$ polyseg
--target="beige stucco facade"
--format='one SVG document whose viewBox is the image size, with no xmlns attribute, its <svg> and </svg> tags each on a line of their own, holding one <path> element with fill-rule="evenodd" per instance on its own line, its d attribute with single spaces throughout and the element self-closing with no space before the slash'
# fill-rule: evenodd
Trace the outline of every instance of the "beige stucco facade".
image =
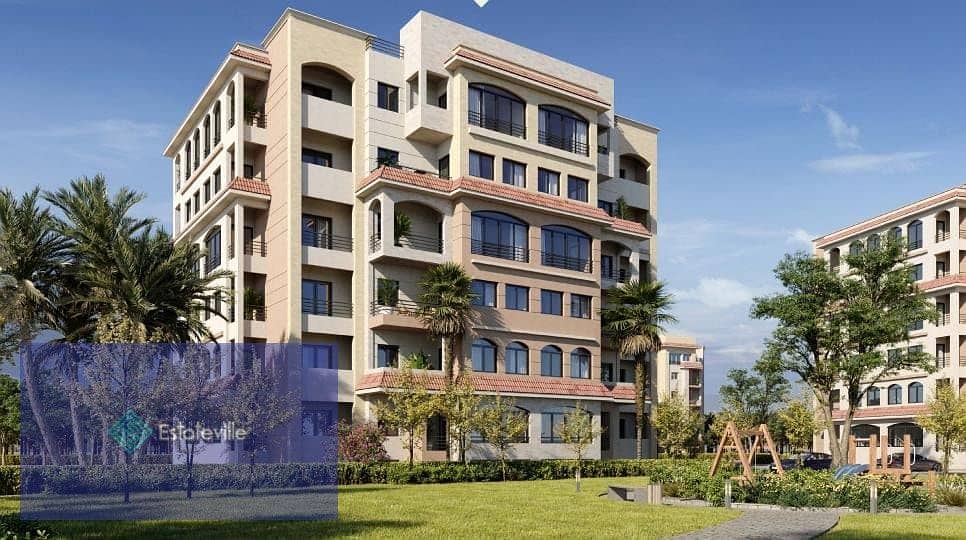
<svg viewBox="0 0 966 540">
<path fill-rule="evenodd" d="M 233 305 L 226 322 L 213 317 L 209 325 L 221 342 L 290 342 L 331 347 L 332 369 L 338 369 L 340 416 L 358 421 L 376 420 L 375 403 L 394 388 L 393 374 L 405 355 L 423 351 L 432 363 L 429 376 L 438 377 L 439 347 L 413 316 L 421 276 L 430 265 L 454 260 L 493 292 L 493 302 L 478 306 L 476 321 L 456 347 L 468 370 L 484 339 L 492 348 L 493 363 L 477 366 L 473 382 L 481 393 L 513 396 L 530 417 L 530 436 L 514 450 L 519 458 L 563 457 L 567 452 L 552 430 L 553 416 L 582 401 L 606 431 L 591 453 L 594 458 L 633 456 L 633 389 L 625 365 L 601 338 L 600 315 L 605 290 L 627 280 L 656 278 L 658 129 L 614 113 L 614 80 L 422 11 L 401 27 L 398 44 L 292 9 L 286 10 L 259 46 L 236 44 L 164 151 L 173 161 L 174 230 L 177 241 L 200 243 L 210 253 L 203 271 L 221 267 L 232 271 Z M 692 339 L 676 338 L 652 359 L 652 397 L 658 387 L 688 395 L 693 407 L 703 407 L 703 351 Z M 688 352 L 695 366 L 668 366 L 669 352 Z M 412 227 L 399 236 L 394 229 L 397 214 L 407 215 Z M 420 454 L 425 460 L 440 457 L 439 447 L 428 440 Z M 490 455 L 482 442 L 471 451 L 476 458 Z M 390 438 L 391 455 L 401 457 L 400 441 Z M 213 142 L 211 123 L 218 122 L 220 141 Z M 508 369 L 507 347 L 518 349 Z M 313 393 L 303 382 L 303 399 Z M 657 452 L 651 436 L 647 453 Z M 302 381 L 315 380 L 307 368 Z M 247 290 L 251 305 L 242 309 Z M 393 288 L 388 298 L 379 287 Z"/>
</svg>

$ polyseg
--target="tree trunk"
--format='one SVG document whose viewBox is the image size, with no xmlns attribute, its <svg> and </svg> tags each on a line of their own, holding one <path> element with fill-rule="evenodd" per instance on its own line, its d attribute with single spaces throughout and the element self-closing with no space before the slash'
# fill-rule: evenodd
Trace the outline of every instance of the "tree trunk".
<svg viewBox="0 0 966 540">
<path fill-rule="evenodd" d="M 409 454 L 409 468 L 412 468 L 414 463 L 414 459 L 415 437 L 412 431 L 411 433 L 410 431 L 408 448 Z"/>
<path fill-rule="evenodd" d="M 636 443 L 635 447 L 637 459 L 641 459 L 643 455 L 644 424 L 647 378 L 646 368 L 647 369 L 646 360 L 639 354 L 635 359 L 635 392 L 636 434 Z"/>
<path fill-rule="evenodd" d="M 447 381 L 453 381 L 453 357 L 450 350 L 451 348 L 451 342 L 449 336 L 441 336 L 441 352 L 443 365 L 444 379 Z"/>
<path fill-rule="evenodd" d="M 59 450 L 52 433 L 42 413 L 43 409 L 38 390 L 36 376 L 34 370 L 32 349 L 29 336 L 24 335 L 21 339 L 21 357 L 24 387 L 26 387 L 29 404 L 51 464 L 56 465 L 62 464 Z"/>
<path fill-rule="evenodd" d="M 186 479 L 186 498 L 190 500 L 192 498 L 193 482 L 193 463 L 194 451 L 196 444 L 194 443 L 186 443 L 187 456 L 186 457 L 186 466 L 187 470 Z"/>
<path fill-rule="evenodd" d="M 812 390 L 819 404 L 819 409 L 822 411 L 823 421 L 829 443 L 830 451 L 832 458 L 831 468 L 834 470 L 841 466 L 843 458 L 841 450 L 838 444 L 838 439 L 835 434 L 834 424 L 832 414 L 830 398 L 829 396 L 820 395 L 818 391 Z"/>
<path fill-rule="evenodd" d="M 249 452 L 250 456 L 250 497 L 254 498 L 255 482 L 255 455 L 254 444 L 251 451 Z"/>
<path fill-rule="evenodd" d="M 125 452 L 122 451 L 123 455 L 124 479 L 123 492 L 124 490 L 124 503 L 126 504 L 130 502 L 130 462 L 129 455 Z"/>
<path fill-rule="evenodd" d="M 83 450 L 83 446 L 81 424 L 77 397 L 78 381 L 78 373 L 76 353 L 70 349 L 68 363 L 68 383 L 66 388 L 69 408 L 71 425 L 75 451 L 79 465 L 84 466 L 89 465 L 86 455 Z M 65 345 L 69 348 L 73 345 Z"/>
<path fill-rule="evenodd" d="M 576 480 L 576 492 L 581 492 L 581 461 L 578 457 L 576 464 L 575 478 Z"/>
</svg>

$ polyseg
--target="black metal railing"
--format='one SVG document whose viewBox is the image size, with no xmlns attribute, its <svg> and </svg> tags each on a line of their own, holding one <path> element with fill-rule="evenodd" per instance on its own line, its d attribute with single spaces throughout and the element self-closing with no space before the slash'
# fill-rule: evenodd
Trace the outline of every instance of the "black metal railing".
<svg viewBox="0 0 966 540">
<path fill-rule="evenodd" d="M 574 257 L 566 256 L 554 253 L 543 252 L 541 258 L 541 262 L 544 266 L 548 266 L 575 271 L 588 273 L 592 272 L 593 266 L 592 261 L 588 258 Z"/>
<path fill-rule="evenodd" d="M 545 131 L 539 131 L 538 136 L 538 143 L 585 156 L 589 155 L 589 147 L 586 142 L 582 142 Z"/>
<path fill-rule="evenodd" d="M 352 304 L 349 302 L 340 302 L 318 299 L 302 299 L 302 313 L 314 315 L 348 318 L 352 316 Z"/>
<path fill-rule="evenodd" d="M 380 234 L 374 234 L 370 236 L 369 247 L 370 253 L 375 252 L 381 249 L 381 245 L 382 243 Z"/>
<path fill-rule="evenodd" d="M 526 128 L 524 124 L 516 123 L 489 115 L 482 114 L 475 111 L 468 111 L 468 120 L 469 124 L 478 126 L 510 135 L 515 137 L 526 138 Z"/>
<path fill-rule="evenodd" d="M 235 322 L 236 316 L 235 309 L 235 305 L 232 299 L 232 302 L 228 303 L 227 308 L 227 312 L 228 322 Z M 232 294 L 231 298 L 234 299 L 234 293 L 232 292 L 230 293 Z"/>
<path fill-rule="evenodd" d="M 920 248 L 923 247 L 922 241 L 920 240 L 909 241 L 908 248 L 910 250 L 915 250 Z"/>
<path fill-rule="evenodd" d="M 305 246 L 333 250 L 351 252 L 353 244 L 351 237 L 338 236 L 326 233 L 316 233 L 303 231 L 302 236 L 302 245 Z"/>
<path fill-rule="evenodd" d="M 623 269 L 601 269 L 601 278 L 604 279 L 614 281 L 621 283 L 625 283 L 629 278 L 630 274 L 629 270 Z"/>
<path fill-rule="evenodd" d="M 410 300 L 406 300 L 395 298 L 382 298 L 372 302 L 370 305 L 370 315 L 383 315 L 394 314 L 411 316 L 415 317 L 419 315 L 421 304 Z"/>
<path fill-rule="evenodd" d="M 205 269 L 205 273 L 208 274 L 212 273 L 216 269 L 221 265 L 221 259 L 220 258 L 216 259 L 210 259 L 206 262 Z"/>
<path fill-rule="evenodd" d="M 248 305 L 244 307 L 244 316 L 245 320 L 252 321 L 265 321 L 266 312 L 264 306 L 256 306 Z"/>
<path fill-rule="evenodd" d="M 263 112 L 250 112 L 245 114 L 246 124 L 252 126 L 262 128 L 267 128 L 267 114 Z"/>
<path fill-rule="evenodd" d="M 398 247 L 406 247 L 423 251 L 428 251 L 438 253 L 442 253 L 442 239 L 438 237 L 427 236 L 411 234 L 400 235 L 400 238 L 394 243 Z"/>
<path fill-rule="evenodd" d="M 604 155 L 609 154 L 609 149 L 607 146 L 603 145 L 598 145 L 598 153 Z"/>
<path fill-rule="evenodd" d="M 471 253 L 476 254 L 523 262 L 529 262 L 529 255 L 527 247 L 492 243 L 476 240 L 471 241 Z"/>
<path fill-rule="evenodd" d="M 263 256 L 263 257 L 267 255 L 266 245 L 265 241 L 261 240 L 246 240 L 244 244 L 244 255 L 254 255 Z"/>
<path fill-rule="evenodd" d="M 366 39 L 365 46 L 366 50 L 373 50 L 381 53 L 400 58 L 403 58 L 404 54 L 404 47 L 396 43 L 374 36 L 368 36 Z"/>
</svg>

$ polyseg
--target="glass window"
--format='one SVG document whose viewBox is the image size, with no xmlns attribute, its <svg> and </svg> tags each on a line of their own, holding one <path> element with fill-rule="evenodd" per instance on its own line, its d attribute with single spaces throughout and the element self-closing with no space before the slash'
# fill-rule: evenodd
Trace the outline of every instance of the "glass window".
<svg viewBox="0 0 966 540">
<path fill-rule="evenodd" d="M 539 111 L 539 143 L 571 152 L 584 155 L 589 155 L 588 144 L 588 124 L 586 120 L 572 112 L 559 107 L 549 106 L 540 106 Z"/>
<path fill-rule="evenodd" d="M 529 310 L 528 302 L 529 296 L 529 288 L 515 285 L 506 285 L 506 289 L 505 308 L 514 310 L 527 311 Z"/>
<path fill-rule="evenodd" d="M 503 183 L 513 185 L 519 187 L 526 187 L 526 165 L 521 163 L 506 159 L 503 159 Z"/>
<path fill-rule="evenodd" d="M 547 345 L 541 351 L 541 376 L 562 377 L 562 352 L 558 347 L 551 345 Z"/>
<path fill-rule="evenodd" d="M 912 281 L 919 281 L 923 279 L 923 264 L 922 263 L 911 266 L 911 271 Z"/>
<path fill-rule="evenodd" d="M 559 195 L 559 183 L 560 173 L 540 168 L 538 171 L 538 190 L 541 192 L 553 195 Z"/>
<path fill-rule="evenodd" d="M 302 245 L 327 249 L 331 249 L 332 236 L 331 235 L 331 219 L 327 217 L 304 214 L 302 216 Z"/>
<path fill-rule="evenodd" d="M 915 382 L 910 384 L 908 388 L 908 403 L 923 403 L 923 386 L 920 382 Z"/>
<path fill-rule="evenodd" d="M 399 164 L 399 152 L 397 151 L 384 148 L 377 148 L 377 166 L 381 166 L 386 165 L 391 166 L 395 166 Z"/>
<path fill-rule="evenodd" d="M 567 227 L 554 225 L 542 227 L 542 265 L 583 272 L 591 272 L 590 254 L 591 242 L 590 237 L 581 231 Z"/>
<path fill-rule="evenodd" d="M 527 347 L 521 343 L 517 342 L 512 342 L 506 347 L 505 360 L 505 369 L 507 374 L 520 374 L 524 375 L 528 374 L 528 356 L 529 352 Z"/>
<path fill-rule="evenodd" d="M 302 82 L 302 94 L 311 96 L 327 100 L 332 100 L 332 90 L 329 88 L 306 82 Z"/>
<path fill-rule="evenodd" d="M 471 237 L 471 245 L 472 253 L 524 262 L 528 262 L 528 227 L 526 223 L 505 214 L 494 212 L 474 212 L 472 216 Z"/>
<path fill-rule="evenodd" d="M 591 318 L 591 298 L 590 296 L 575 294 L 571 294 L 570 317 L 589 319 Z"/>
<path fill-rule="evenodd" d="M 894 240 L 900 240 L 903 236 L 901 227 L 896 226 L 889 230 L 889 234 L 890 238 Z"/>
<path fill-rule="evenodd" d="M 588 350 L 583 348 L 578 348 L 571 352 L 571 378 L 590 379 L 591 361 L 591 356 Z"/>
<path fill-rule="evenodd" d="M 334 346 L 330 345 L 303 344 L 301 348 L 302 356 L 302 367 L 309 369 L 337 369 L 337 365 Z"/>
<path fill-rule="evenodd" d="M 379 344 L 377 347 L 377 352 L 376 367 L 398 367 L 399 346 Z"/>
<path fill-rule="evenodd" d="M 214 107 L 213 116 L 213 141 L 216 146 L 221 140 L 221 102 L 217 101 Z"/>
<path fill-rule="evenodd" d="M 613 364 L 601 364 L 601 380 L 604 382 L 614 382 L 614 375 Z"/>
<path fill-rule="evenodd" d="M 204 203 L 208 203 L 211 198 L 211 184 L 210 179 L 204 182 L 203 187 L 203 191 Z"/>
<path fill-rule="evenodd" d="M 377 85 L 377 106 L 382 109 L 398 112 L 399 108 L 398 98 L 399 96 L 399 88 L 394 86 L 379 82 Z"/>
<path fill-rule="evenodd" d="M 909 224 L 908 229 L 908 248 L 911 250 L 918 249 L 923 247 L 923 225 L 921 221 L 917 220 Z"/>
<path fill-rule="evenodd" d="M 331 315 L 331 283 L 322 281 L 312 280 L 302 280 L 302 312 L 317 315 Z"/>
<path fill-rule="evenodd" d="M 888 427 L 887 433 L 890 446 L 897 447 L 904 447 L 904 435 L 910 434 L 910 446 L 919 447 L 923 447 L 923 431 L 921 427 L 916 424 L 910 423 L 899 423 Z"/>
<path fill-rule="evenodd" d="M 584 202 L 588 202 L 588 187 L 589 183 L 587 179 L 585 179 L 573 176 L 568 176 L 568 198 Z"/>
<path fill-rule="evenodd" d="M 862 253 L 863 246 L 861 242 L 855 241 L 850 244 L 849 249 L 850 255 L 854 256 Z"/>
<path fill-rule="evenodd" d="M 615 214 L 615 207 L 613 202 L 602 200 L 598 200 L 598 208 L 606 212 L 608 215 L 613 217 Z"/>
<path fill-rule="evenodd" d="M 880 248 L 881 244 L 880 236 L 878 234 L 874 234 L 869 236 L 866 243 L 867 247 L 870 251 L 878 250 Z"/>
<path fill-rule="evenodd" d="M 441 178 L 450 178 L 450 160 L 448 155 L 443 157 L 438 160 L 438 176 Z"/>
<path fill-rule="evenodd" d="M 302 150 L 302 162 L 305 163 L 326 167 L 332 167 L 332 157 L 331 153 L 325 152 L 303 147 Z"/>
<path fill-rule="evenodd" d="M 541 290 L 541 314 L 562 315 L 562 293 L 557 291 L 545 290 Z"/>
<path fill-rule="evenodd" d="M 669 352 L 669 365 L 679 365 L 682 360 L 683 354 L 679 352 Z"/>
<path fill-rule="evenodd" d="M 307 437 L 319 437 L 331 434 L 334 424 L 333 415 L 333 411 L 325 408 L 325 404 L 320 402 L 303 402 L 301 412 L 302 436 Z"/>
<path fill-rule="evenodd" d="M 563 412 L 545 412 L 541 414 L 541 443 L 558 443 L 563 442 L 561 434 L 561 430 L 563 426 L 565 416 Z"/>
<path fill-rule="evenodd" d="M 209 272 L 221 265 L 221 234 L 220 229 L 216 229 L 206 240 L 207 254 L 207 268 Z"/>
<path fill-rule="evenodd" d="M 484 339 L 478 339 L 473 342 L 472 347 L 472 367 L 474 371 L 481 372 L 496 372 L 496 349 L 491 341 Z"/>
<path fill-rule="evenodd" d="M 491 180 L 494 179 L 494 160 L 493 156 L 473 151 L 469 151 L 469 175 Z"/>
<path fill-rule="evenodd" d="M 866 397 L 866 406 L 880 406 L 880 391 L 878 387 L 871 387 L 867 390 Z"/>
<path fill-rule="evenodd" d="M 479 84 L 470 84 L 468 91 L 468 123 L 517 137 L 525 138 L 525 103 L 519 98 L 511 93 L 494 86 Z"/>
<path fill-rule="evenodd" d="M 888 404 L 891 405 L 902 404 L 902 388 L 899 384 L 895 384 L 888 387 Z"/>
<path fill-rule="evenodd" d="M 221 169 L 219 168 L 214 171 L 212 179 L 213 183 L 214 192 L 216 193 L 220 192 L 221 188 Z"/>
<path fill-rule="evenodd" d="M 474 295 L 472 303 L 477 306 L 481 306 L 496 307 L 496 283 L 488 281 L 478 280 L 472 280 L 472 291 Z"/>
</svg>

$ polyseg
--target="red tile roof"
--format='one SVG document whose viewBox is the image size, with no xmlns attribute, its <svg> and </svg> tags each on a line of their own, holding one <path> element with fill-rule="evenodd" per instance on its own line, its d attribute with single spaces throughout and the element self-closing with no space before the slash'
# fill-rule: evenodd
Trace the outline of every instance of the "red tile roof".
<svg viewBox="0 0 966 540">
<path fill-rule="evenodd" d="M 396 167 L 383 166 L 375 170 L 362 180 L 356 192 L 381 179 L 385 179 L 450 194 L 460 191 L 494 196 L 540 207 L 568 212 L 609 223 L 612 228 L 649 238 L 653 234 L 642 224 L 610 216 L 605 212 L 595 206 L 547 194 L 533 192 L 513 186 L 475 177 L 465 176 L 452 180 L 441 178 L 431 174 L 412 171 Z"/>
<path fill-rule="evenodd" d="M 229 53 L 232 55 L 266 65 L 271 66 L 271 63 L 268 57 L 256 54 L 247 50 L 240 48 L 235 48 Z"/>
<path fill-rule="evenodd" d="M 928 411 L 928 405 L 918 405 L 887 406 L 860 408 L 856 410 L 854 418 L 899 417 L 909 417 L 923 414 Z M 845 410 L 833 411 L 833 419 L 844 419 L 846 414 Z"/>
<path fill-rule="evenodd" d="M 495 392 L 515 394 L 534 394 L 556 396 L 586 397 L 634 402 L 634 388 L 630 385 L 615 385 L 611 388 L 598 381 L 589 380 L 585 381 L 553 377 L 473 374 L 471 378 L 474 388 L 481 392 Z M 356 386 L 356 391 L 374 389 L 389 389 L 399 387 L 399 372 L 394 370 L 382 370 L 366 374 Z M 427 385 L 430 390 L 441 390 L 445 382 L 443 374 L 427 374 Z"/>
<path fill-rule="evenodd" d="M 609 103 L 591 89 L 573 84 L 553 76 L 542 73 L 505 60 L 497 58 L 461 45 L 453 49 L 453 57 L 457 56 L 469 59 L 519 76 L 537 82 L 583 97 L 609 107 Z"/>
<path fill-rule="evenodd" d="M 229 183 L 228 188 L 229 189 L 270 196 L 271 195 L 269 185 L 265 182 L 260 180 L 248 179 L 240 177 L 237 177 Z"/>
<path fill-rule="evenodd" d="M 703 369 L 704 366 L 702 362 L 693 362 L 690 361 L 686 362 L 681 362 L 681 367 L 688 369 Z"/>
<path fill-rule="evenodd" d="M 943 277 L 923 282 L 918 284 L 919 289 L 925 291 L 939 288 L 951 285 L 962 284 L 966 284 L 966 274 L 951 274 Z"/>
</svg>

